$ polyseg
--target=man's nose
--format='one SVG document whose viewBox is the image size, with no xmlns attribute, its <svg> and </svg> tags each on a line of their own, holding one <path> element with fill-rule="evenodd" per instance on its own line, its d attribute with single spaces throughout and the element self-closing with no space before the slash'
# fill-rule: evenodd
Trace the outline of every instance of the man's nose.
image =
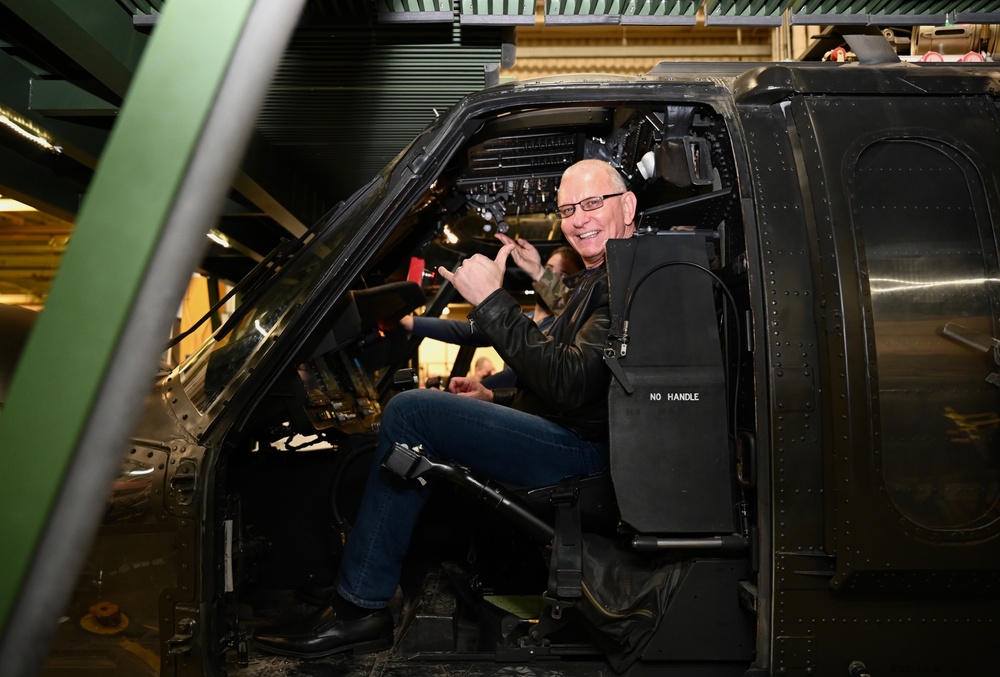
<svg viewBox="0 0 1000 677">
<path fill-rule="evenodd" d="M 583 224 L 589 219 L 589 215 L 578 205 L 570 217 L 570 225 L 574 227 L 578 227 Z"/>
</svg>

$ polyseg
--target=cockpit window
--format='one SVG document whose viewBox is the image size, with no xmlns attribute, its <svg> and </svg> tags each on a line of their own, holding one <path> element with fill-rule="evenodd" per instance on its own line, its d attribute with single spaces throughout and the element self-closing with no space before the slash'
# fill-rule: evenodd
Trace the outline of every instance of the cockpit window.
<svg viewBox="0 0 1000 677">
<path fill-rule="evenodd" d="M 334 227 L 323 233 L 284 269 L 236 325 L 225 335 L 217 335 L 190 358 L 180 369 L 181 382 L 192 403 L 202 412 L 207 410 L 223 390 L 243 368 L 279 323 L 289 309 L 302 302 L 308 293 L 318 285 L 321 277 L 336 267 L 333 263 L 343 248 L 369 220 L 375 210 L 381 205 L 386 186 L 384 180 L 379 179 L 370 183 L 353 196 Z"/>
<path fill-rule="evenodd" d="M 970 532 L 1000 517 L 1000 477 L 997 472 L 1000 442 L 1000 389 L 986 379 L 999 369 L 990 342 L 996 337 L 1000 307 L 1000 275 L 995 234 L 990 226 L 983 184 L 972 160 L 950 145 L 928 139 L 900 139 L 875 143 L 859 156 L 853 216 L 859 227 L 867 268 L 877 372 L 874 418 L 875 449 L 888 499 L 905 518 L 926 530 Z M 973 340 L 955 340 L 959 332 Z M 976 336 L 985 347 L 974 347 Z"/>
</svg>

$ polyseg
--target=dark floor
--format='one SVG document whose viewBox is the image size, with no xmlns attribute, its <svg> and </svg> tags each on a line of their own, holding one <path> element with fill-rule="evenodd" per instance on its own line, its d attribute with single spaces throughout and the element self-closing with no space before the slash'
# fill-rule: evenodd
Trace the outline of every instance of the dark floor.
<svg viewBox="0 0 1000 677">
<path fill-rule="evenodd" d="M 249 666 L 238 670 L 231 669 L 230 675 L 241 677 L 371 677 L 377 676 L 392 677 L 497 677 L 506 676 L 529 677 L 542 676 L 591 677 L 612 677 L 614 674 L 607 665 L 590 662 L 561 661 L 508 664 L 497 663 L 491 660 L 473 661 L 410 661 L 398 659 L 391 650 L 380 653 L 357 657 L 347 655 L 307 661 L 252 653 Z"/>
<path fill-rule="evenodd" d="M 532 600 L 511 597 L 497 600 L 503 609 L 491 605 L 486 615 L 494 614 L 494 620 L 478 621 L 461 612 L 447 575 L 440 571 L 428 574 L 412 599 L 398 597 L 391 606 L 396 620 L 396 640 L 393 648 L 379 653 L 355 656 L 350 653 L 308 660 L 270 655 L 249 643 L 249 662 L 244 668 L 237 665 L 235 652 L 230 652 L 228 668 L 230 677 L 361 677 L 384 676 L 428 677 L 451 676 L 478 677 L 520 676 L 611 677 L 615 674 L 602 657 L 587 645 L 568 645 L 563 656 L 545 656 L 546 650 L 519 649 L 516 645 L 496 651 L 494 639 L 484 639 L 484 627 L 497 626 L 502 618 L 509 617 L 509 610 L 532 606 Z M 243 631 L 249 636 L 255 627 L 272 622 L 283 622 L 313 611 L 316 607 L 298 600 L 292 591 L 271 591 L 256 597 L 253 606 L 257 612 L 243 624 Z"/>
</svg>

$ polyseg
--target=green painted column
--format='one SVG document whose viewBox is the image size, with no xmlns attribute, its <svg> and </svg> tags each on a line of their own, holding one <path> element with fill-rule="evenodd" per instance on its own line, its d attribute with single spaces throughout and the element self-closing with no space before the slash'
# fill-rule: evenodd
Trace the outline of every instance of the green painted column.
<svg viewBox="0 0 1000 677">
<path fill-rule="evenodd" d="M 186 283 L 204 248 L 206 231 L 214 224 L 255 120 L 257 110 L 301 10 L 302 0 L 229 0 L 215 4 L 196 0 L 170 0 L 152 34 L 83 204 L 71 243 L 19 364 L 0 422 L 0 619 L 0 660 L 5 676 L 35 674 L 104 507 L 105 499 L 163 347 Z"/>
</svg>

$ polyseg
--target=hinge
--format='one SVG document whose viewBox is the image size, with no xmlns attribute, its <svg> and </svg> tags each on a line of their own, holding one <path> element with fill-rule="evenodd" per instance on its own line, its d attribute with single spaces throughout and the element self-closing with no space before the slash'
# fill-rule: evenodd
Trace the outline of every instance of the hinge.
<svg viewBox="0 0 1000 677">
<path fill-rule="evenodd" d="M 191 652 L 193 645 L 194 630 L 197 622 L 194 618 L 185 617 L 178 620 L 175 634 L 170 638 L 166 640 L 167 653 L 173 655 L 187 654 Z"/>
</svg>

